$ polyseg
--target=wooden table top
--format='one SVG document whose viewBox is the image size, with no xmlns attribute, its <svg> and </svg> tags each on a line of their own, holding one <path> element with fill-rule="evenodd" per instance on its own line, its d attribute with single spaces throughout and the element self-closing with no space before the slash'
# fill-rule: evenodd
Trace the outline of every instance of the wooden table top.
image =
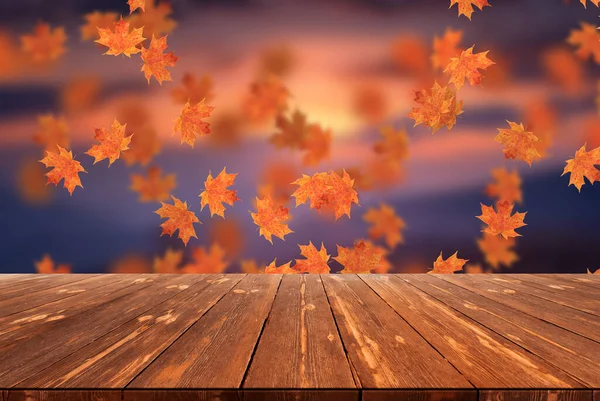
<svg viewBox="0 0 600 401">
<path fill-rule="evenodd" d="M 303 400 L 571 400 L 600 401 L 600 276 L 590 275 L 252 275 L 235 274 L 207 275 L 73 275 L 0 275 L 0 401 L 33 400 Z"/>
</svg>

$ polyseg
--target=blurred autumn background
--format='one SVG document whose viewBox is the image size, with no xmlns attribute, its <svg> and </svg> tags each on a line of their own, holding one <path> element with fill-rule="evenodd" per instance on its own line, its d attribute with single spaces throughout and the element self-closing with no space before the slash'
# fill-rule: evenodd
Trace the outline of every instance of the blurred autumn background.
<svg viewBox="0 0 600 401">
<path fill-rule="evenodd" d="M 279 264 L 299 257 L 298 244 L 324 244 L 329 254 L 336 255 L 336 245 L 351 247 L 356 239 L 369 239 L 386 253 L 379 272 L 427 272 L 441 250 L 446 258 L 458 250 L 461 258 L 470 259 L 466 271 L 586 273 L 600 268 L 600 187 L 586 184 L 579 193 L 562 174 L 565 164 L 585 142 L 589 149 L 600 146 L 600 120 L 597 105 L 600 52 L 581 52 L 567 40 L 572 31 L 598 23 L 598 7 L 560 0 L 496 0 L 467 20 L 444 0 L 195 0 L 147 1 L 146 10 L 130 16 L 125 0 L 0 1 L 0 273 L 33 273 L 45 255 L 71 272 L 149 272 L 193 262 L 208 272 L 255 272 L 276 257 Z M 473 45 L 496 63 L 485 71 L 481 86 L 466 85 L 459 91 L 465 107 L 452 130 L 432 131 L 407 117 L 414 106 L 414 91 L 432 87 L 450 58 Z M 143 30 L 146 38 L 168 34 L 168 47 L 179 59 L 171 71 L 173 82 L 145 81 L 140 58 L 102 55 L 107 49 L 93 42 L 99 37 L 95 25 L 107 26 L 121 15 Z M 494 176 L 503 178 L 502 167 L 521 176 L 522 200 L 514 210 L 528 213 L 512 248 L 494 251 L 481 244 L 481 203 L 492 205 Z M 288 198 L 297 187 L 288 184 L 306 174 L 344 169 L 354 178 L 361 206 L 353 205 L 350 219 L 317 212 Z M 133 177 L 159 173 L 169 177 L 166 191 L 187 202 L 202 223 L 186 247 L 178 237 L 161 236 L 160 203 L 131 188 Z M 47 135 L 56 135 L 88 172 L 72 196 L 61 186 L 46 185 L 46 168 L 38 161 L 43 157 Z M 543 157 L 529 166 L 524 161 L 505 160 L 501 144 L 492 140 L 507 121 L 521 122 L 540 138 L 539 150 Z M 290 209 L 289 234 L 270 243 L 259 234 L 249 212 L 256 210 L 255 198 L 270 192 Z M 130 148 L 110 167 L 85 154 L 93 142 L 95 128 L 109 127 L 116 117 L 134 134 Z M 218 174 L 225 166 L 228 173 L 239 173 L 233 187 L 241 200 L 226 209 L 225 219 L 200 209 L 199 194 L 209 173 Z M 199 137 L 194 148 L 180 144 L 180 135 L 172 136 L 174 122 L 188 98 L 215 106 L 210 119 L 212 134 Z M 402 219 L 401 242 L 369 237 L 370 223 L 363 218 L 369 209 L 379 210 L 383 203 Z M 48 60 L 23 50 L 21 36 L 34 34 L 40 23 L 47 24 L 60 41 L 64 27 L 64 48 Z M 331 142 L 308 150 L 279 143 L 274 135 L 288 129 L 318 129 L 331 133 Z M 277 84 L 289 92 L 271 102 L 256 98 L 263 84 L 277 93 Z M 341 268 L 331 261 L 332 272 Z"/>
</svg>

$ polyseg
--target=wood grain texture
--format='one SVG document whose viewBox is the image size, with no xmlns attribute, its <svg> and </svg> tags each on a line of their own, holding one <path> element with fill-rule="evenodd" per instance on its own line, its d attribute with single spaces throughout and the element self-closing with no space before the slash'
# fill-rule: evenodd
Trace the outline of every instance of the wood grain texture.
<svg viewBox="0 0 600 401">
<path fill-rule="evenodd" d="M 380 275 L 365 275 L 360 277 L 404 319 L 415 329 L 477 388 L 535 388 L 582 387 L 581 383 L 572 379 L 562 371 L 544 361 L 540 358 L 523 350 L 512 342 L 472 320 L 457 312 L 396 276 Z M 499 369 L 489 369 L 492 365 Z"/>
<path fill-rule="evenodd" d="M 320 277 L 316 275 L 284 275 L 270 314 L 248 372 L 243 387 L 250 388 L 355 388 L 354 381 Z"/>
<path fill-rule="evenodd" d="M 77 274 L 57 274 L 55 275 L 41 275 L 36 279 L 19 280 L 17 283 L 10 283 L 0 291 L 0 301 L 8 300 L 25 295 L 31 295 L 37 292 L 60 286 L 65 284 L 72 283 L 83 280 L 91 275 Z"/>
<path fill-rule="evenodd" d="M 421 390 L 417 391 L 411 390 L 363 390 L 362 395 L 362 401 L 440 401 L 478 401 L 477 391 L 473 389 L 474 390 Z"/>
<path fill-rule="evenodd" d="M 152 296 L 148 296 L 147 292 L 137 291 L 124 298 L 120 298 L 101 305 L 88 312 L 57 321 L 32 337 L 0 345 L 0 387 L 12 387 L 40 371 L 130 320 L 135 318 L 158 304 L 175 295 L 181 290 L 178 285 L 190 283 L 194 276 L 180 275 L 163 275 L 154 277 L 152 285 L 146 288 L 151 291 Z"/>
<path fill-rule="evenodd" d="M 173 389 L 171 390 L 125 390 L 123 393 L 123 401 L 243 401 L 243 397 L 241 392 L 237 390 L 185 390 Z"/>
<path fill-rule="evenodd" d="M 4 401 L 121 401 L 121 391 L 99 390 L 87 390 L 83 391 L 71 390 L 50 391 L 42 390 L 12 390 L 7 392 L 7 397 Z"/>
<path fill-rule="evenodd" d="M 340 390 L 325 389 L 313 390 L 302 389 L 300 390 L 289 390 L 269 389 L 267 390 L 245 390 L 243 394 L 244 401 L 266 401 L 264 400 L 286 401 L 360 401 L 360 394 L 358 389 Z"/>
<path fill-rule="evenodd" d="M 504 304 L 528 314 L 559 326 L 596 341 L 600 342 L 600 319 L 593 315 L 525 293 L 511 289 L 483 278 L 475 278 L 470 275 L 433 275 L 439 278 L 460 286 L 478 294 Z"/>
<path fill-rule="evenodd" d="M 577 288 L 581 290 L 587 290 L 591 289 L 596 290 L 600 290 L 600 275 L 580 274 L 537 274 L 533 277 L 543 278 L 547 278 L 552 279 L 559 281 L 568 285 L 573 285 Z"/>
<path fill-rule="evenodd" d="M 592 401 L 592 390 L 481 390 L 479 399 L 482 401 Z"/>
<path fill-rule="evenodd" d="M 183 284 L 179 293 L 119 327 L 26 380 L 18 384 L 19 387 L 35 388 L 40 387 L 59 387 L 72 388 L 85 387 L 120 388 L 124 387 L 193 324 L 238 282 L 242 279 L 244 275 L 217 275 L 195 276 L 199 279 L 188 286 Z"/>
<path fill-rule="evenodd" d="M 142 388 L 146 387 L 161 388 L 177 387 L 182 388 L 240 388 L 244 376 L 265 321 L 270 310 L 281 279 L 281 275 L 248 275 L 172 345 L 127 387 Z"/>
<path fill-rule="evenodd" d="M 323 275 L 322 279 L 349 359 L 361 386 L 367 388 L 471 388 L 469 382 L 401 318 L 356 275 Z"/>
<path fill-rule="evenodd" d="M 456 310 L 540 357 L 550 364 L 570 374 L 591 387 L 600 387 L 600 344 L 554 325 L 469 291 L 463 288 L 447 282 L 431 275 L 397 275 L 402 279 L 446 305 Z"/>
<path fill-rule="evenodd" d="M 593 401 L 600 401 L 600 390 L 594 390 L 593 397 Z"/>
</svg>

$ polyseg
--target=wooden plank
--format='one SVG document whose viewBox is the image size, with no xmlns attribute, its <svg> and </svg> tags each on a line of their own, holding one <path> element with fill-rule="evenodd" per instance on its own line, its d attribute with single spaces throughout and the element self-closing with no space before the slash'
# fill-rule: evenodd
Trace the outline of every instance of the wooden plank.
<svg viewBox="0 0 600 401">
<path fill-rule="evenodd" d="M 82 391 L 72 390 L 49 391 L 45 390 L 12 390 L 7 392 L 7 395 L 4 401 L 121 401 L 121 391 L 101 390 L 86 390 Z"/>
<path fill-rule="evenodd" d="M 348 357 L 361 386 L 367 388 L 471 388 L 470 383 L 382 300 L 356 275 L 323 275 L 322 278 Z"/>
<path fill-rule="evenodd" d="M 557 325 L 593 340 L 600 342 L 600 320 L 596 316 L 533 296 L 529 294 L 514 291 L 491 281 L 473 278 L 474 275 L 432 275 L 467 289 L 485 297 L 491 299 L 538 318 Z"/>
<path fill-rule="evenodd" d="M 128 387 L 137 388 L 218 388 L 223 389 L 240 387 L 245 373 L 264 323 L 270 310 L 282 275 L 248 275 L 161 355 L 148 366 Z"/>
<path fill-rule="evenodd" d="M 600 401 L 600 390 L 594 390 L 593 401 Z"/>
<path fill-rule="evenodd" d="M 476 390 L 401 390 L 392 391 L 386 390 L 363 390 L 362 401 L 396 401 L 400 400 L 405 401 L 478 401 Z"/>
<path fill-rule="evenodd" d="M 507 339 L 459 313 L 396 276 L 382 275 L 364 275 L 360 277 L 426 340 L 437 350 L 477 388 L 573 388 L 582 387 L 581 383 L 572 379 L 569 375 L 546 362 L 540 358 L 525 351 Z"/>
<path fill-rule="evenodd" d="M 600 289 L 600 275 L 580 274 L 536 274 L 536 276 L 546 278 L 553 278 L 561 281 L 567 283 L 572 284 L 577 286 L 577 288 L 584 289 L 584 288 L 588 289 L 592 288 L 597 290 Z"/>
<path fill-rule="evenodd" d="M 171 389 L 167 390 L 124 390 L 123 401 L 242 401 L 243 397 L 241 393 L 236 390 L 188 390 Z"/>
<path fill-rule="evenodd" d="M 316 391 L 304 389 L 299 390 L 266 389 L 268 390 L 244 390 L 244 401 L 265 401 L 263 400 L 287 401 L 360 401 L 360 394 L 358 389 L 350 390 L 341 390 L 323 389 Z"/>
<path fill-rule="evenodd" d="M 593 300 L 597 308 L 600 310 L 600 282 L 587 284 L 583 282 L 574 282 L 561 279 L 559 274 L 547 277 L 540 275 L 520 274 L 518 275 L 510 275 L 499 277 L 510 280 L 517 280 L 521 284 L 543 290 L 557 295 L 563 298 L 568 297 L 583 298 L 587 300 Z"/>
<path fill-rule="evenodd" d="M 7 286 L 0 291 L 0 301 L 10 299 L 24 295 L 30 295 L 38 291 L 44 290 L 79 281 L 89 277 L 91 275 L 79 274 L 57 274 L 55 275 L 41 275 L 39 279 L 33 280 L 23 280 Z"/>
<path fill-rule="evenodd" d="M 7 345 L 0 344 L 0 387 L 12 387 L 16 384 L 25 380 L 41 370 L 65 357 L 116 328 L 184 290 L 178 286 L 183 285 L 190 285 L 198 280 L 197 276 L 191 275 L 160 275 L 154 277 L 154 283 L 150 286 L 125 297 L 117 299 L 101 305 L 86 313 L 79 314 L 44 326 L 45 330 L 42 330 L 32 337 L 12 342 Z"/>
<path fill-rule="evenodd" d="M 14 297 L 0 302 L 0 318 L 15 314 L 16 313 L 30 309 L 62 299 L 71 297 L 82 292 L 90 291 L 96 288 L 111 284 L 122 279 L 113 275 L 91 275 L 82 280 L 38 291 L 32 294 L 28 294 Z"/>
<path fill-rule="evenodd" d="M 0 274 L 0 293 L 4 289 L 14 285 L 20 282 L 25 282 L 27 281 L 32 282 L 36 280 L 44 280 L 49 278 L 49 275 L 31 274 Z"/>
<path fill-rule="evenodd" d="M 243 385 L 244 388 L 287 388 L 291 389 L 310 388 L 355 388 L 354 381 L 320 277 L 316 275 L 284 275 L 256 351 L 253 358 Z"/>
<path fill-rule="evenodd" d="M 591 390 L 533 390 L 480 390 L 480 401 L 592 401 L 592 394 Z"/>
<path fill-rule="evenodd" d="M 34 388 L 41 387 L 88 388 L 122 388 L 128 383 L 166 349 L 236 284 L 242 279 L 245 275 L 228 274 L 199 276 L 199 280 L 183 291 L 162 303 L 147 311 L 143 315 L 126 323 L 56 363 L 37 373 L 29 379 L 17 384 L 18 387 Z"/>
<path fill-rule="evenodd" d="M 600 344 L 552 324 L 536 318 L 447 282 L 430 275 L 399 275 L 397 276 L 438 300 L 524 348 L 558 368 L 567 372 L 590 387 L 600 387 Z"/>
<path fill-rule="evenodd" d="M 555 303 L 598 316 L 600 316 L 600 300 L 591 299 L 584 294 L 568 293 L 564 291 L 557 293 L 555 289 L 550 288 L 542 289 L 526 284 L 526 280 L 525 276 L 518 278 L 514 276 L 508 276 L 506 277 L 498 275 L 481 275 L 480 280 L 487 280 L 498 284 L 510 291 L 520 292 L 538 297 Z"/>
<path fill-rule="evenodd" d="M 18 340 L 22 340 L 51 329 L 49 325 L 56 325 L 58 320 L 63 320 L 96 307 L 100 305 L 131 294 L 153 284 L 152 275 L 138 275 L 134 277 L 124 277 L 112 285 L 98 288 L 91 292 L 84 292 L 67 299 L 63 299 L 0 319 L 0 348 L 9 346 Z"/>
</svg>

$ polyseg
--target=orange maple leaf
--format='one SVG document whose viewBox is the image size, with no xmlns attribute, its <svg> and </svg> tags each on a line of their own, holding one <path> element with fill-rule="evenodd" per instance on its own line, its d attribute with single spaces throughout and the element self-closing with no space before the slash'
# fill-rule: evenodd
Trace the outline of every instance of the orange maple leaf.
<svg viewBox="0 0 600 401">
<path fill-rule="evenodd" d="M 327 250 L 322 243 L 321 249 L 317 250 L 310 240 L 308 245 L 299 245 L 301 255 L 305 257 L 305 259 L 297 259 L 294 268 L 297 272 L 301 273 L 324 274 L 329 274 L 330 270 L 328 262 L 331 256 L 327 254 Z"/>
<path fill-rule="evenodd" d="M 488 271 L 484 270 L 484 269 L 481 264 L 469 263 L 468 263 L 464 266 L 464 270 L 465 274 L 480 274 L 489 273 Z"/>
<path fill-rule="evenodd" d="M 71 266 L 66 264 L 55 265 L 55 263 L 49 254 L 45 254 L 40 261 L 35 262 L 36 271 L 40 274 L 62 274 L 71 273 Z"/>
<path fill-rule="evenodd" d="M 482 238 L 477 240 L 478 247 L 484 255 L 486 262 L 494 269 L 498 269 L 501 264 L 509 268 L 519 258 L 512 248 L 515 246 L 515 238 L 510 238 L 506 239 L 495 235 L 486 234 L 484 233 Z"/>
<path fill-rule="evenodd" d="M 208 204 L 211 214 L 211 218 L 215 214 L 224 218 L 224 213 L 225 209 L 223 203 L 233 206 L 234 202 L 239 200 L 235 190 L 228 190 L 227 187 L 232 186 L 238 173 L 228 174 L 226 172 L 226 168 L 224 168 L 217 177 L 213 178 L 210 172 L 205 183 L 205 190 L 199 196 L 201 199 L 201 211 Z"/>
<path fill-rule="evenodd" d="M 168 220 L 161 224 L 162 230 L 161 236 L 165 234 L 172 236 L 176 230 L 179 230 L 179 237 L 186 246 L 191 237 L 197 238 L 193 223 L 200 223 L 194 212 L 188 210 L 187 202 L 183 202 L 175 197 L 171 196 L 175 205 L 171 205 L 161 202 L 161 207 L 155 211 L 161 218 L 165 218 Z"/>
<path fill-rule="evenodd" d="M 415 91 L 414 101 L 422 106 L 413 109 L 408 116 L 416 121 L 414 126 L 424 124 L 432 129 L 433 134 L 439 129 L 445 125 L 449 131 L 456 123 L 456 117 L 463 113 L 463 101 L 456 101 L 456 96 L 454 92 L 446 86 L 442 87 L 436 81 L 429 94 L 427 90 Z"/>
<path fill-rule="evenodd" d="M 296 274 L 299 273 L 290 266 L 292 262 L 291 261 L 280 266 L 276 266 L 276 259 L 277 261 L 276 257 L 267 267 L 266 265 L 265 272 L 267 274 Z"/>
<path fill-rule="evenodd" d="M 58 27 L 51 29 L 50 25 L 39 22 L 35 28 L 33 34 L 21 36 L 22 50 L 28 54 L 34 62 L 39 63 L 57 60 L 60 56 L 64 54 L 66 50 L 64 44 L 67 38 L 64 27 Z"/>
<path fill-rule="evenodd" d="M 405 129 L 396 130 L 391 126 L 387 126 L 380 129 L 380 133 L 382 137 L 381 141 L 376 142 L 373 149 L 376 153 L 385 157 L 390 160 L 401 161 L 408 158 L 409 150 L 409 140 Z"/>
<path fill-rule="evenodd" d="M 279 114 L 287 109 L 288 104 L 289 92 L 279 77 L 272 74 L 251 83 L 250 88 L 250 92 L 243 105 L 243 109 L 250 121 L 257 123 L 263 123 Z"/>
<path fill-rule="evenodd" d="M 82 76 L 71 80 L 63 89 L 60 97 L 62 107 L 69 113 L 78 113 L 90 109 L 96 101 L 101 88 L 100 82 L 98 78 L 93 76 Z"/>
<path fill-rule="evenodd" d="M 183 259 L 183 250 L 176 250 L 168 248 L 162 258 L 157 256 L 154 258 L 153 267 L 153 273 L 168 274 L 179 273 L 179 266 Z"/>
<path fill-rule="evenodd" d="M 391 249 L 395 248 L 398 244 L 403 242 L 403 239 L 401 231 L 405 226 L 403 219 L 397 216 L 394 209 L 388 205 L 382 203 L 379 209 L 371 208 L 363 215 L 363 221 L 373 224 L 368 233 L 371 239 L 377 239 L 385 236 L 385 241 L 388 247 Z"/>
<path fill-rule="evenodd" d="M 276 133 L 271 136 L 270 141 L 275 147 L 280 148 L 287 147 L 291 149 L 301 148 L 306 138 L 309 127 L 307 123 L 306 115 L 298 110 L 296 110 L 289 118 L 282 114 L 279 114 L 276 118 L 276 125 L 280 132 Z"/>
<path fill-rule="evenodd" d="M 70 147 L 70 141 L 68 133 L 68 126 L 64 117 L 56 118 L 51 114 L 38 116 L 38 125 L 39 127 L 34 136 L 34 142 L 43 146 L 45 151 L 55 152 L 57 147 L 58 146 L 66 148 Z"/>
<path fill-rule="evenodd" d="M 448 64 L 453 57 L 457 57 L 461 53 L 462 49 L 458 47 L 462 39 L 463 31 L 461 30 L 453 30 L 450 28 L 446 28 L 444 35 L 440 38 L 436 36 L 434 37 L 433 46 L 433 53 L 431 57 L 431 61 L 434 69 L 443 70 Z"/>
<path fill-rule="evenodd" d="M 595 269 L 597 270 L 593 273 L 588 269 L 587 270 L 587 274 L 589 274 L 600 275 L 600 267 L 599 269 Z"/>
<path fill-rule="evenodd" d="M 85 152 L 87 154 L 95 158 L 94 164 L 105 159 L 109 159 L 109 166 L 118 159 L 122 151 L 129 150 L 128 146 L 133 135 L 126 137 L 125 132 L 126 125 L 122 125 L 115 119 L 109 131 L 104 128 L 96 129 L 94 138 L 101 143 L 98 145 L 92 145 L 89 151 Z"/>
<path fill-rule="evenodd" d="M 512 212 L 514 205 L 507 202 L 500 202 L 496 204 L 497 211 L 491 206 L 487 206 L 481 203 L 482 215 L 476 217 L 489 226 L 481 231 L 493 235 L 500 235 L 505 238 L 521 236 L 520 234 L 516 233 L 515 229 L 525 226 L 524 220 L 526 213 L 520 213 L 516 212 L 513 216 Z"/>
<path fill-rule="evenodd" d="M 525 121 L 527 130 L 533 131 L 539 140 L 536 143 L 536 148 L 541 156 L 545 156 L 553 141 L 556 132 L 557 118 L 556 110 L 549 105 L 544 99 L 537 99 L 528 103 L 523 114 L 524 115 L 523 120 Z"/>
<path fill-rule="evenodd" d="M 265 50 L 260 57 L 260 66 L 259 70 L 262 75 L 267 75 L 272 74 L 281 77 L 288 75 L 293 69 L 296 60 L 295 56 L 289 46 L 283 44 Z"/>
<path fill-rule="evenodd" d="M 391 60 L 400 71 L 422 78 L 429 75 L 428 56 L 429 51 L 427 44 L 421 37 L 404 34 L 393 41 L 391 48 Z"/>
<path fill-rule="evenodd" d="M 130 149 L 126 152 L 122 154 L 122 157 L 128 166 L 138 163 L 144 166 L 148 165 L 155 155 L 159 153 L 161 149 L 161 144 L 158 138 L 158 135 L 155 129 L 150 126 L 146 125 L 136 131 L 135 135 L 131 136 Z"/>
<path fill-rule="evenodd" d="M 145 11 L 145 6 L 146 0 L 128 0 L 127 3 L 130 7 L 130 14 L 131 14 L 136 10 L 139 8 L 140 9 L 143 11 Z"/>
<path fill-rule="evenodd" d="M 570 173 L 570 178 L 569 185 L 574 185 L 580 192 L 582 187 L 585 183 L 585 177 L 592 184 L 597 181 L 600 181 L 600 171 L 594 166 L 600 164 L 600 147 L 594 149 L 587 152 L 585 143 L 576 153 L 573 159 L 569 159 L 562 175 Z"/>
<path fill-rule="evenodd" d="M 210 134 L 210 123 L 203 121 L 204 118 L 208 118 L 214 109 L 214 107 L 206 105 L 205 105 L 203 100 L 191 107 L 190 102 L 186 103 L 180 115 L 176 120 L 173 134 L 177 132 L 182 132 L 181 144 L 186 143 L 193 148 L 196 139 L 196 135 L 200 136 L 201 135 Z"/>
<path fill-rule="evenodd" d="M 203 101 L 209 102 L 214 98 L 213 87 L 213 80 L 210 75 L 207 74 L 203 76 L 198 80 L 193 74 L 187 73 L 183 75 L 182 86 L 174 89 L 172 92 L 172 96 L 175 102 L 179 104 L 184 104 L 188 101 L 193 104 Z"/>
<path fill-rule="evenodd" d="M 391 264 L 387 258 L 389 251 L 385 247 L 375 244 L 368 240 L 363 240 L 366 245 L 372 249 L 374 253 L 382 255 L 379 263 L 375 269 L 371 271 L 371 273 L 382 274 L 388 273 L 392 268 Z"/>
<path fill-rule="evenodd" d="M 388 102 L 383 89 L 379 86 L 373 84 L 369 85 L 364 85 L 358 88 L 357 89 L 354 95 L 353 107 L 356 114 L 366 120 L 366 122 L 373 124 L 378 124 L 386 117 L 388 110 Z"/>
<path fill-rule="evenodd" d="M 485 190 L 486 195 L 492 198 L 496 198 L 498 202 L 518 203 L 522 203 L 521 178 L 517 170 L 515 170 L 510 173 L 503 167 L 492 170 L 492 175 L 495 181 L 492 183 L 488 184 Z"/>
<path fill-rule="evenodd" d="M 244 249 L 245 233 L 241 224 L 234 219 L 229 218 L 225 220 L 212 220 L 209 230 L 209 235 L 210 243 L 218 244 L 226 253 L 230 257 L 236 257 Z"/>
<path fill-rule="evenodd" d="M 176 188 L 176 179 L 175 174 L 172 174 L 161 177 L 161 168 L 154 166 L 147 169 L 147 178 L 140 174 L 131 174 L 131 184 L 130 189 L 139 193 L 139 201 L 142 202 L 163 201 L 168 199 L 172 190 Z"/>
<path fill-rule="evenodd" d="M 45 174 L 46 171 L 42 165 L 35 159 L 30 159 L 28 158 L 20 164 L 17 174 L 17 186 L 19 193 L 21 199 L 27 203 L 32 204 L 46 204 L 52 199 L 52 187 L 46 185 L 47 181 Z"/>
<path fill-rule="evenodd" d="M 354 203 L 359 204 L 357 192 L 353 189 L 354 181 L 344 170 L 342 177 L 333 171 L 326 173 L 316 173 L 312 176 L 303 175 L 301 178 L 293 182 L 294 185 L 300 186 L 291 196 L 296 198 L 296 206 L 303 204 L 310 198 L 310 208 L 315 209 L 319 209 L 324 206 L 331 207 L 334 211 L 336 220 L 345 214 L 350 218 L 351 205 Z"/>
<path fill-rule="evenodd" d="M 499 133 L 494 139 L 494 140 L 506 146 L 502 149 L 506 159 L 520 159 L 525 161 L 531 166 L 534 159 L 542 157 L 536 149 L 536 142 L 540 139 L 530 131 L 526 131 L 522 123 L 518 124 L 513 122 L 507 121 L 511 129 L 498 129 Z"/>
<path fill-rule="evenodd" d="M 581 22 L 581 30 L 572 30 L 566 41 L 571 45 L 578 48 L 575 54 L 583 60 L 587 60 L 591 55 L 596 63 L 600 63 L 600 34 L 595 25 L 584 22 Z"/>
<path fill-rule="evenodd" d="M 0 78 L 14 78 L 23 72 L 23 68 L 26 63 L 21 50 L 13 33 L 0 28 Z"/>
<path fill-rule="evenodd" d="M 288 228 L 287 222 L 289 219 L 289 209 L 275 203 L 273 199 L 269 196 L 265 196 L 263 199 L 256 198 L 257 213 L 250 212 L 252 218 L 254 222 L 259 228 L 259 235 L 263 235 L 271 244 L 273 235 L 283 240 L 286 235 L 294 232 Z"/>
<path fill-rule="evenodd" d="M 130 253 L 120 257 L 110 263 L 108 270 L 109 273 L 122 274 L 139 274 L 152 273 L 152 264 L 145 256 L 133 253 Z"/>
<path fill-rule="evenodd" d="M 79 186 L 83 188 L 80 178 L 78 174 L 82 172 L 86 172 L 79 162 L 73 158 L 72 152 L 65 149 L 57 145 L 59 152 L 58 154 L 46 150 L 47 155 L 40 162 L 47 166 L 54 169 L 47 173 L 48 183 L 50 183 L 57 185 L 63 178 L 64 180 L 63 186 L 68 190 L 71 196 L 76 187 Z"/>
<path fill-rule="evenodd" d="M 144 13 L 131 14 L 126 20 L 135 28 L 143 30 L 143 34 L 145 37 L 158 36 L 171 33 L 177 24 L 173 19 L 169 17 L 172 13 L 172 8 L 170 4 L 166 2 L 162 2 L 158 3 L 154 0 L 150 0 L 145 3 Z"/>
<path fill-rule="evenodd" d="M 464 15 L 470 20 L 474 10 L 473 5 L 480 9 L 478 10 L 483 10 L 483 6 L 491 6 L 487 0 L 450 0 L 450 8 L 457 3 L 458 7 L 458 16 Z"/>
<path fill-rule="evenodd" d="M 224 258 L 225 256 L 225 251 L 217 244 L 213 244 L 207 249 L 204 247 L 197 247 L 192 250 L 192 257 L 193 261 L 185 265 L 181 270 L 182 273 L 204 274 L 211 273 L 223 273 L 229 264 Z"/>
<path fill-rule="evenodd" d="M 144 62 L 141 71 L 143 71 L 149 85 L 151 76 L 154 76 L 161 86 L 163 81 L 172 81 L 171 74 L 165 67 L 174 67 L 178 59 L 174 54 L 174 52 L 166 53 L 163 52 L 167 49 L 167 34 L 164 37 L 157 39 L 153 36 L 152 37 L 151 43 L 148 49 L 142 47 L 141 52 L 142 52 L 141 57 Z"/>
<path fill-rule="evenodd" d="M 355 274 L 367 274 L 378 268 L 380 265 L 382 254 L 374 250 L 372 244 L 369 243 L 363 240 L 355 241 L 353 248 L 347 248 L 337 245 L 338 256 L 333 258 L 335 260 L 339 262 L 344 268 L 340 273 Z"/>
<path fill-rule="evenodd" d="M 306 166 L 316 166 L 323 160 L 329 158 L 332 138 L 331 131 L 328 129 L 323 129 L 319 124 L 311 124 L 308 128 L 307 134 L 302 144 L 302 148 L 305 152 L 303 159 L 303 164 Z"/>
<path fill-rule="evenodd" d="M 557 83 L 564 90 L 569 93 L 577 93 L 583 86 L 585 75 L 584 69 L 580 61 L 569 49 L 559 48 L 551 48 L 543 52 L 541 56 L 543 66 L 549 78 Z"/>
<path fill-rule="evenodd" d="M 457 258 L 458 250 L 457 252 L 444 261 L 441 251 L 440 254 L 436 260 L 433 265 L 433 269 L 426 273 L 428 274 L 452 274 L 457 271 L 462 271 L 463 267 L 468 260 Z"/>
<path fill-rule="evenodd" d="M 234 147 L 239 145 L 243 131 L 245 121 L 241 115 L 234 111 L 227 111 L 214 116 L 211 125 L 211 134 L 209 139 L 211 146 L 218 148 Z"/>
<path fill-rule="evenodd" d="M 141 49 L 137 46 L 147 39 L 142 36 L 142 29 L 134 29 L 130 32 L 129 26 L 130 24 L 122 18 L 117 22 L 113 23 L 113 29 L 107 28 L 98 28 L 99 38 L 95 42 L 100 44 L 109 48 L 104 54 L 112 55 L 116 56 L 122 54 L 130 58 L 132 54 L 140 53 Z"/>
<path fill-rule="evenodd" d="M 84 40 L 98 39 L 99 35 L 98 28 L 102 28 L 105 29 L 113 26 L 113 25 L 117 20 L 119 16 L 116 12 L 105 12 L 95 11 L 84 16 L 86 23 L 80 27 L 81 35 L 81 39 Z"/>
<path fill-rule="evenodd" d="M 483 75 L 479 71 L 480 69 L 485 70 L 495 63 L 487 58 L 488 51 L 480 53 L 473 54 L 474 45 L 461 53 L 459 57 L 455 57 L 451 58 L 444 72 L 449 72 L 451 74 L 450 79 L 457 89 L 460 89 L 464 84 L 465 79 L 467 79 L 471 85 L 480 85 Z"/>
<path fill-rule="evenodd" d="M 267 164 L 261 174 L 260 183 L 258 190 L 259 197 L 271 196 L 277 204 L 285 205 L 290 199 L 291 195 L 294 191 L 294 187 L 292 183 L 299 174 L 297 168 L 293 165 L 287 162 L 279 161 L 281 162 L 273 161 Z"/>
<path fill-rule="evenodd" d="M 590 0 L 592 3 L 598 7 L 600 3 L 600 0 Z M 580 2 L 584 7 L 585 9 L 587 6 L 587 0 L 580 0 Z"/>
<path fill-rule="evenodd" d="M 248 260 L 241 260 L 240 263 L 240 268 L 242 273 L 251 274 L 258 274 L 265 273 L 265 265 L 260 266 L 256 261 L 257 260 L 250 259 L 246 259 Z"/>
</svg>

